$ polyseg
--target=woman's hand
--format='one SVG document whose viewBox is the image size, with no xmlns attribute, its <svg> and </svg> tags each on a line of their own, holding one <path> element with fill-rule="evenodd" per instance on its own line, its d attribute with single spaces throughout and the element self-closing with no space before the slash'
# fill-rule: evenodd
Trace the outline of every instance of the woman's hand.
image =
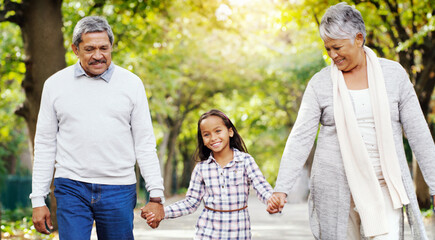
<svg viewBox="0 0 435 240">
<path fill-rule="evenodd" d="M 267 211 L 271 214 L 281 212 L 284 207 L 284 206 L 287 201 L 287 194 L 282 192 L 274 192 L 272 196 L 268 199 L 268 204 Z"/>
</svg>

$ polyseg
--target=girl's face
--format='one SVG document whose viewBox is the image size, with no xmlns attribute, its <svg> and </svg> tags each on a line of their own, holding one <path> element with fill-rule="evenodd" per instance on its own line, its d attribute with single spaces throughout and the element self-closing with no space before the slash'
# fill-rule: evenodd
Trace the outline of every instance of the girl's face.
<svg viewBox="0 0 435 240">
<path fill-rule="evenodd" d="M 344 72 L 348 72 L 352 70 L 359 65 L 363 64 L 365 59 L 363 53 L 362 46 L 364 38 L 363 38 L 362 34 L 358 34 L 356 38 L 353 43 L 348 39 L 328 39 L 324 40 L 324 45 L 330 58 L 334 61 L 338 69 Z"/>
<path fill-rule="evenodd" d="M 221 152 L 230 148 L 230 139 L 234 134 L 232 128 L 228 129 L 225 125 L 223 120 L 220 117 L 212 115 L 202 120 L 200 124 L 200 128 L 203 141 L 205 146 L 210 149 L 213 153 L 217 153 Z"/>
</svg>

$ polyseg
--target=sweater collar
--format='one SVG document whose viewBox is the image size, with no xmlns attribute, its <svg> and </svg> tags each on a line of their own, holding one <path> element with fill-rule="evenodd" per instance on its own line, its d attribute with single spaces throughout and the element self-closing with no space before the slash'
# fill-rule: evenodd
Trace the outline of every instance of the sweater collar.
<svg viewBox="0 0 435 240">
<path fill-rule="evenodd" d="M 74 65 L 74 76 L 77 78 L 83 76 L 85 76 L 89 78 L 97 79 L 101 79 L 109 83 L 113 74 L 115 68 L 113 62 L 111 63 L 109 67 L 106 71 L 99 75 L 94 77 L 90 77 L 84 70 L 80 64 L 80 61 L 76 61 L 78 62 Z"/>
</svg>

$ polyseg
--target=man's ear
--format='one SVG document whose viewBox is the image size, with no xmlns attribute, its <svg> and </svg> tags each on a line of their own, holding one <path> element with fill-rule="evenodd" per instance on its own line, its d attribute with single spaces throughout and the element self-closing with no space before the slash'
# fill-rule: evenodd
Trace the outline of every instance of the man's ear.
<svg viewBox="0 0 435 240">
<path fill-rule="evenodd" d="M 78 52 L 79 50 L 75 44 L 72 44 L 71 47 L 74 53 L 78 56 Z"/>
</svg>

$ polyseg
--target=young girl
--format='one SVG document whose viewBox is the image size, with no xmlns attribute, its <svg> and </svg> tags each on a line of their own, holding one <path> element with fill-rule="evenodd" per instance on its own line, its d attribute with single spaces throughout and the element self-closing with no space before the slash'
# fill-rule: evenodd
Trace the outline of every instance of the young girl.
<svg viewBox="0 0 435 240">
<path fill-rule="evenodd" d="M 259 200 L 266 204 L 273 191 L 270 185 L 265 179 L 255 161 L 247 152 L 246 146 L 230 119 L 220 111 L 214 109 L 203 114 L 198 121 L 198 146 L 195 156 L 199 162 L 193 170 L 189 187 L 185 199 L 165 207 L 165 219 L 174 218 L 193 213 L 199 206 L 203 199 L 205 206 L 196 224 L 196 233 L 194 239 L 251 239 L 250 222 L 247 206 L 250 184 L 256 190 Z M 150 226 L 154 220 L 154 214 L 142 212 L 142 215 Z"/>
</svg>

